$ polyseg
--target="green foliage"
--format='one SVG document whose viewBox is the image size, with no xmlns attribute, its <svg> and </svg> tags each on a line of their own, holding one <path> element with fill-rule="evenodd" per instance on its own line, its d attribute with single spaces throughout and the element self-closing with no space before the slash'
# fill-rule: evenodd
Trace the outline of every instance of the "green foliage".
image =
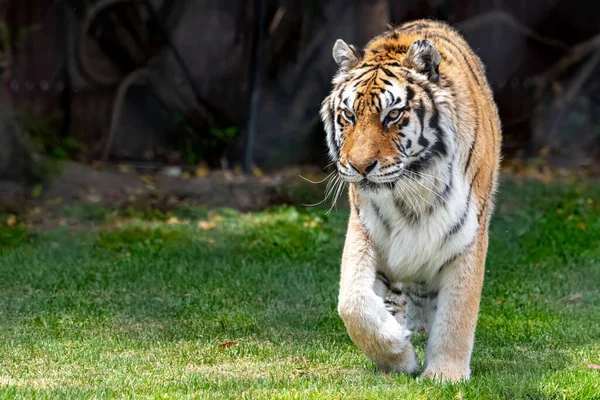
<svg viewBox="0 0 600 400">
<path fill-rule="evenodd" d="M 587 364 L 600 364 L 600 267 L 600 185 L 553 186 L 508 181 L 502 183 L 496 214 L 492 223 L 488 260 L 470 382 L 443 384 L 402 375 L 378 373 L 351 341 L 336 311 L 340 261 L 348 211 L 326 214 L 324 209 L 281 207 L 258 213 L 241 214 L 232 210 L 208 210 L 190 206 L 168 213 L 129 212 L 128 218 L 106 212 L 105 229 L 87 232 L 54 231 L 12 241 L 0 251 L 0 398 L 124 398 L 281 399 L 305 398 L 322 399 L 459 399 L 593 399 L 600 393 L 599 373 Z M 421 360 L 427 340 L 423 334 L 414 337 Z M 78 215 L 102 215 L 88 210 Z"/>
<path fill-rule="evenodd" d="M 40 30 L 42 26 L 36 25 L 32 25 L 24 26 L 20 27 L 13 31 L 4 20 L 0 20 L 0 52 L 7 53 L 11 52 L 11 49 L 13 46 L 19 48 L 23 46 L 27 38 L 32 34 Z"/>
<path fill-rule="evenodd" d="M 131 251 L 136 250 L 144 252 L 158 252 L 166 246 L 175 243 L 182 243 L 186 240 L 186 236 L 180 230 L 166 229 L 153 229 L 138 226 L 116 231 L 110 231 L 100 232 L 98 236 L 97 245 L 102 248 L 110 250 L 124 250 Z"/>
<path fill-rule="evenodd" d="M 176 149 L 181 152 L 186 163 L 191 164 L 196 164 L 201 161 L 218 159 L 227 146 L 235 142 L 240 137 L 240 132 L 238 128 L 233 126 L 225 127 L 211 126 L 207 128 L 201 128 L 191 123 L 183 114 L 175 114 L 174 119 L 177 126 L 177 139 L 175 145 Z"/>
<path fill-rule="evenodd" d="M 63 117 L 60 113 L 50 116 L 40 116 L 27 112 L 23 112 L 17 120 L 22 131 L 27 137 L 33 148 L 37 153 L 48 156 L 54 159 L 63 160 L 71 159 L 79 152 L 85 150 L 85 146 L 72 137 L 62 137 L 60 133 L 60 126 Z"/>
<path fill-rule="evenodd" d="M 20 246 L 30 241 L 34 237 L 31 231 L 17 222 L 16 217 L 0 214 L 0 254 L 4 250 Z M 15 224 L 7 224 L 6 221 L 14 219 Z"/>
<path fill-rule="evenodd" d="M 75 204 L 65 208 L 62 211 L 62 215 L 68 219 L 87 222 L 104 222 L 116 215 L 116 212 L 108 210 L 100 204 L 84 203 Z"/>
</svg>

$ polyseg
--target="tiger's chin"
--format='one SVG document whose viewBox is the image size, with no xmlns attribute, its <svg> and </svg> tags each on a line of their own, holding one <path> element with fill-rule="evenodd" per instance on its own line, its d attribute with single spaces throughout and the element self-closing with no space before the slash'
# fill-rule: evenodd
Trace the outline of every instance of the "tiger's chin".
<svg viewBox="0 0 600 400">
<path fill-rule="evenodd" d="M 360 190 L 370 192 L 377 192 L 383 190 L 394 190 L 397 180 L 391 182 L 379 183 L 366 179 L 362 179 L 357 185 Z"/>
</svg>

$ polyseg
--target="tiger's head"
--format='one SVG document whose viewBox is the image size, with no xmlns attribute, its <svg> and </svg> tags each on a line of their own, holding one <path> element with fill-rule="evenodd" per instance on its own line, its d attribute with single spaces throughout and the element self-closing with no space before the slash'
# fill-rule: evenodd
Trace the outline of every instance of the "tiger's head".
<svg viewBox="0 0 600 400">
<path fill-rule="evenodd" d="M 364 53 L 338 39 L 333 48 L 333 57 L 340 68 L 333 80 L 333 90 L 322 103 L 321 116 L 325 127 L 330 158 L 334 162 L 340 176 L 347 182 L 360 183 L 358 188 L 391 187 L 410 172 L 418 173 L 450 159 L 455 147 L 456 131 L 453 115 L 452 96 L 440 83 L 439 67 L 442 57 L 434 45 L 426 40 L 417 40 L 409 46 L 367 48 Z"/>
</svg>

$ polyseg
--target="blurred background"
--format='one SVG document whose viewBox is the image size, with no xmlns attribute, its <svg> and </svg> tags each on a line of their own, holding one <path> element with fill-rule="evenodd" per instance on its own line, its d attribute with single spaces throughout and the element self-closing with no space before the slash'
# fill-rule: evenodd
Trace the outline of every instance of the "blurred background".
<svg viewBox="0 0 600 400">
<path fill-rule="evenodd" d="M 328 0 L 0 0 L 0 191 L 8 208 L 22 206 L 24 198 L 61 199 L 70 188 L 76 187 L 73 198 L 103 199 L 112 196 L 127 202 L 147 188 L 150 192 L 169 183 L 156 184 L 155 174 L 186 181 L 193 177 L 231 180 L 243 175 L 261 178 L 299 166 L 320 171 L 327 165 L 324 132 L 317 113 L 336 69 L 330 51 L 336 38 L 361 46 L 388 27 L 418 18 L 444 19 L 460 30 L 485 64 L 504 126 L 504 171 L 518 174 L 526 170 L 548 181 L 555 172 L 597 173 L 600 155 L 600 1 L 575 0 Z M 123 189 L 108 194 L 98 192 L 98 186 L 116 184 L 113 174 L 94 180 L 112 168 L 115 172 L 142 174 L 141 190 Z M 231 195 L 187 184 L 187 189 L 167 190 L 172 199 L 202 192 L 205 198 L 221 197 L 224 204 Z M 71 176 L 61 184 L 44 184 L 51 174 Z M 56 173 L 55 160 L 68 160 Z"/>
</svg>

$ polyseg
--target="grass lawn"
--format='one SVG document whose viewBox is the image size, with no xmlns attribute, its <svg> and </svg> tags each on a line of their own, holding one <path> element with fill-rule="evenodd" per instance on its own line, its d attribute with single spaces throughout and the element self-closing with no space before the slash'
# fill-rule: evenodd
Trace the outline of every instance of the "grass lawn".
<svg viewBox="0 0 600 400">
<path fill-rule="evenodd" d="M 185 208 L 170 215 L 119 217 L 97 210 L 70 210 L 67 218 L 95 218 L 99 228 L 82 232 L 64 229 L 35 233 L 19 226 L 0 228 L 0 398 L 61 398 L 126 397 L 223 399 L 302 398 L 335 399 L 480 399 L 585 399 L 600 398 L 600 372 L 587 366 L 600 363 L 600 185 L 571 185 L 547 187 L 536 182 L 503 182 L 492 230 L 481 310 L 472 362 L 473 375 L 468 383 L 442 384 L 397 374 L 382 374 L 353 344 L 336 312 L 339 266 L 348 212 L 341 210 L 325 216 L 323 209 L 278 208 L 253 214 Z M 413 339 L 422 360 L 426 337 L 417 334 Z"/>
</svg>

